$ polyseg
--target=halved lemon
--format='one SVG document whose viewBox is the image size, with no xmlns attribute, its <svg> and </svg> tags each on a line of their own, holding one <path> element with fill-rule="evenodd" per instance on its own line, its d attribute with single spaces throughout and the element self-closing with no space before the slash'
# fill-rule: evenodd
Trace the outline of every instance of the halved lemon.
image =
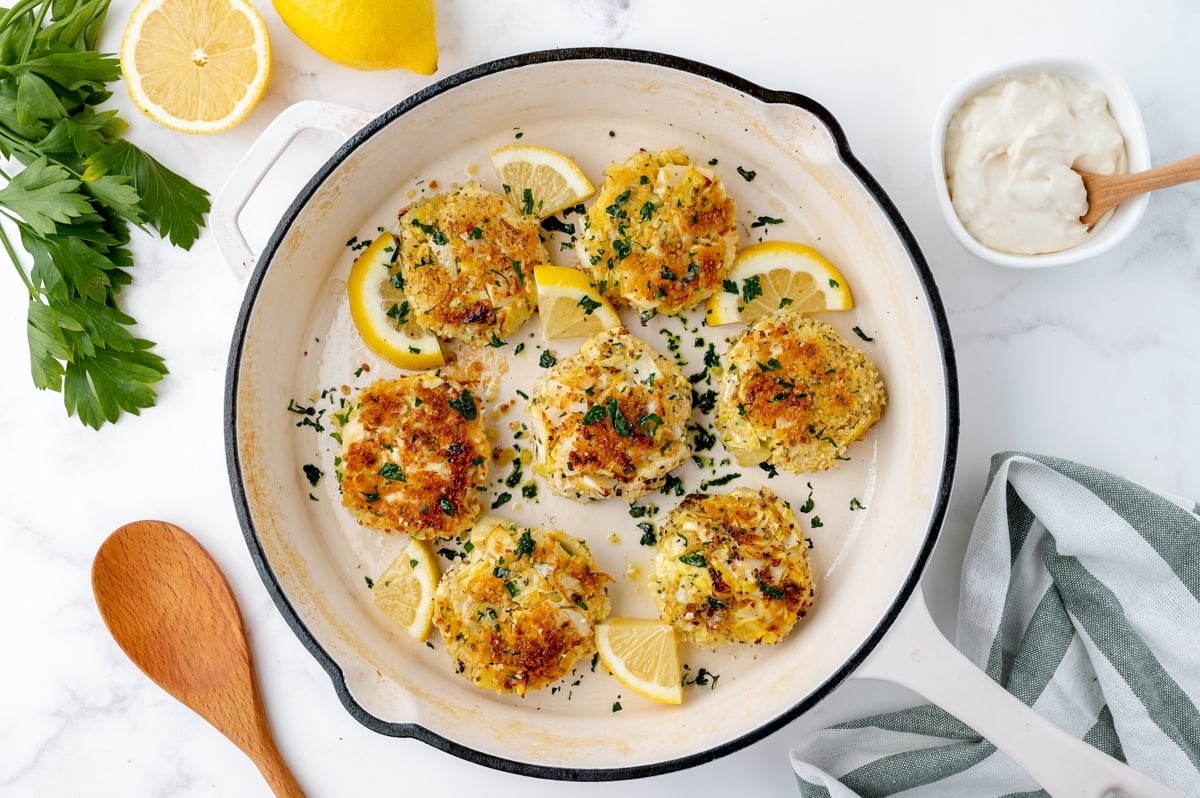
<svg viewBox="0 0 1200 798">
<path fill-rule="evenodd" d="M 375 604 L 415 639 L 422 642 L 427 639 L 432 629 L 434 591 L 440 577 L 440 572 L 432 548 L 427 541 L 413 539 L 387 569 L 374 583 L 372 591 Z"/>
<path fill-rule="evenodd" d="M 586 337 L 622 325 L 620 317 L 591 282 L 589 276 L 575 268 L 552 265 L 543 265 L 534 267 L 534 278 L 537 286 L 538 310 L 543 330 L 543 335 L 547 340 Z"/>
<path fill-rule="evenodd" d="M 794 242 L 772 241 L 752 245 L 739 252 L 722 290 L 707 300 L 705 321 L 710 326 L 749 321 L 783 310 L 798 310 L 808 313 L 833 310 L 851 310 L 854 303 L 848 282 L 833 264 L 812 247 Z"/>
<path fill-rule="evenodd" d="M 594 187 L 572 159 L 562 153 L 536 145 L 515 144 L 497 149 L 489 154 L 494 171 L 503 184 L 505 192 L 521 213 L 544 218 L 587 199 L 594 193 Z"/>
<path fill-rule="evenodd" d="M 435 0 L 273 0 L 273 4 L 280 17 L 293 33 L 315 51 L 336 63 L 359 70 L 406 68 L 418 74 L 429 75 L 436 71 L 438 59 Z"/>
<path fill-rule="evenodd" d="M 351 270 L 347 284 L 351 315 L 358 331 L 370 349 L 397 367 L 416 370 L 439 367 L 445 364 L 438 339 L 430 332 L 417 324 L 403 290 L 403 282 L 394 260 L 397 243 L 392 233 L 381 232 L 355 262 Z"/>
<path fill-rule="evenodd" d="M 617 617 L 598 625 L 595 632 L 597 647 L 601 661 L 622 685 L 642 696 L 662 703 L 680 704 L 683 698 L 682 669 L 678 648 L 678 638 L 674 628 L 668 623 L 655 619 Z"/>
<path fill-rule="evenodd" d="M 242 121 L 259 101 L 266 88 L 271 73 L 271 48 L 267 27 L 260 13 L 246 0 L 141 0 L 132 12 L 125 29 L 120 50 L 121 69 L 133 103 L 150 118 L 167 127 L 184 133 L 213 133 L 227 130 Z"/>
</svg>

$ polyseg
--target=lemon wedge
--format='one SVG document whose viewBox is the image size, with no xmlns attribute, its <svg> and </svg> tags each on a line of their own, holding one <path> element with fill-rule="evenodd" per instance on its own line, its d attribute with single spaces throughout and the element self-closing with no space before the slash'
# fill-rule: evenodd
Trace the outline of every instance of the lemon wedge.
<svg viewBox="0 0 1200 798">
<path fill-rule="evenodd" d="M 381 232 L 353 264 L 347 283 L 351 316 L 360 335 L 371 350 L 399 368 L 418 370 L 439 367 L 445 364 L 438 338 L 417 324 L 403 291 L 403 281 L 393 259 L 398 245 L 391 233 Z"/>
<path fill-rule="evenodd" d="M 594 192 L 594 187 L 572 159 L 561 153 L 541 146 L 518 144 L 496 149 L 489 154 L 494 171 L 504 186 L 505 192 L 521 213 L 545 218 L 590 197 Z"/>
<path fill-rule="evenodd" d="M 611 619 L 597 626 L 595 634 L 600 660 L 622 685 L 642 696 L 662 703 L 680 704 L 683 698 L 682 671 L 678 648 L 678 638 L 673 626 L 660 620 L 622 617 Z"/>
<path fill-rule="evenodd" d="M 341 65 L 360 70 L 376 70 L 405 68 L 422 75 L 431 75 L 437 70 L 438 54 L 434 0 L 273 0 L 273 5 L 288 28 L 302 41 L 319 54 Z"/>
<path fill-rule="evenodd" d="M 260 13 L 246 0 L 141 0 L 132 12 L 125 29 L 120 50 L 120 67 L 134 105 L 156 122 L 176 131 L 187 133 L 213 133 L 227 130 L 242 121 L 262 98 L 271 74 L 271 48 L 267 27 Z"/>
<path fill-rule="evenodd" d="M 534 268 L 534 278 L 537 286 L 538 312 L 541 320 L 544 338 L 548 340 L 567 338 L 589 337 L 597 333 L 622 325 L 621 320 L 611 305 L 592 284 L 588 275 L 578 269 L 553 265 L 541 265 Z"/>
<path fill-rule="evenodd" d="M 794 242 L 771 241 L 756 244 L 739 251 L 723 289 L 707 301 L 705 321 L 710 326 L 750 321 L 783 310 L 798 310 L 808 313 L 835 310 L 851 310 L 854 303 L 848 282 L 834 265 L 812 247 Z"/>
<path fill-rule="evenodd" d="M 380 609 L 418 641 L 423 642 L 427 639 L 432 629 L 434 594 L 440 575 L 435 555 L 428 541 L 413 539 L 375 582 L 372 588 L 374 602 Z"/>
</svg>

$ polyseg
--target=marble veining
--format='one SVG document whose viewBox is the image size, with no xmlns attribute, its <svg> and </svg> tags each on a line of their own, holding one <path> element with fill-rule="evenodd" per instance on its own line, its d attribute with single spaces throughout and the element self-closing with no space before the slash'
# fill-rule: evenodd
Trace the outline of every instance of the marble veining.
<svg viewBox="0 0 1200 798">
<path fill-rule="evenodd" d="M 358 73 L 328 63 L 296 41 L 265 0 L 253 0 L 267 19 L 274 47 L 274 76 L 266 98 L 245 123 L 226 134 L 192 138 L 160 129 L 138 115 L 119 87 L 112 101 L 132 123 L 129 135 L 163 161 L 215 193 L 262 129 L 293 101 L 316 98 L 377 112 L 461 68 L 522 51 L 582 45 L 616 45 L 665 51 L 705 61 L 770 87 L 806 93 L 826 106 L 843 126 L 854 151 L 901 209 L 935 274 L 955 338 L 962 396 L 961 444 L 955 493 L 941 541 L 925 577 L 925 593 L 942 628 L 953 629 L 961 558 L 993 451 L 1022 447 L 1086 462 L 1179 495 L 1200 498 L 1200 348 L 1195 331 L 1200 309 L 1200 185 L 1182 186 L 1154 196 L 1139 229 L 1123 246 L 1091 262 L 1053 271 L 1008 271 L 976 261 L 954 242 L 933 200 L 928 150 L 932 113 L 953 83 L 980 69 L 1038 54 L 1096 59 L 1126 77 L 1142 106 L 1155 164 L 1200 152 L 1195 130 L 1200 101 L 1192 82 L 1200 6 L 1162 1 L 1145 3 L 1012 0 L 1002 7 L 932 2 L 831 4 L 698 0 L 683 5 L 642 0 L 590 0 L 578 3 L 438 1 L 441 55 L 438 74 Z M 914 697 L 886 684 L 851 680 L 813 710 L 754 746 L 698 768 L 625 784 L 562 785 L 493 772 L 412 741 L 381 737 L 358 725 L 341 706 L 326 675 L 285 625 L 252 567 L 229 496 L 221 429 L 225 360 L 245 281 L 227 267 L 207 233 L 188 254 L 139 233 L 133 243 L 137 265 L 123 301 L 172 370 L 160 387 L 159 406 L 97 433 L 64 418 L 60 396 L 32 389 L 25 343 L 25 297 L 15 274 L 0 268 L 0 380 L 10 417 L 0 467 L 0 684 L 0 796 L 266 796 L 266 786 L 238 750 L 142 676 L 108 637 L 90 596 L 90 559 L 109 531 L 137 517 L 164 517 L 192 530 L 226 570 L 245 616 L 268 710 L 283 752 L 313 797 L 420 792 L 495 796 L 606 795 L 787 795 L 794 789 L 786 751 L 802 734 L 823 725 L 908 704 Z M 284 179 L 270 185 L 244 221 L 261 243 L 294 190 L 337 142 L 315 138 L 301 143 Z M 114 50 L 134 0 L 114 0 L 101 45 Z"/>
</svg>

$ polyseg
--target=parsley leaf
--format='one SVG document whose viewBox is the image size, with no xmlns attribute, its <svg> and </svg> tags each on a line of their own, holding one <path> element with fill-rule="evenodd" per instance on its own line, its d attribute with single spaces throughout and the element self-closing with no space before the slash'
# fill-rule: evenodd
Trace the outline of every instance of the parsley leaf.
<svg viewBox="0 0 1200 798">
<path fill-rule="evenodd" d="M 134 335 L 135 320 L 121 311 L 117 302 L 121 289 L 132 282 L 129 225 L 144 226 L 186 249 L 196 241 L 209 207 L 208 194 L 122 138 L 126 125 L 114 110 L 95 110 L 112 95 L 107 85 L 121 77 L 117 57 L 95 51 L 109 4 L 106 0 L 19 0 L 0 14 L 0 153 L 13 167 L 0 173 L 0 210 L 11 219 L 14 228 L 0 229 L 0 245 L 9 257 L 28 294 L 27 339 L 35 387 L 62 392 L 67 412 L 94 429 L 155 404 L 155 385 L 169 372 L 151 342 Z M 9 230 L 14 229 L 32 264 L 25 267 Z"/>
</svg>

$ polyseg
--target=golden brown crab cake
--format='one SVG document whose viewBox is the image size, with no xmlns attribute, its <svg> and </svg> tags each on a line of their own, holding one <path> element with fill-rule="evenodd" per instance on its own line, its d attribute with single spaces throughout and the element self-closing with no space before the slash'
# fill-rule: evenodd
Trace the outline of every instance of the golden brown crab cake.
<svg viewBox="0 0 1200 798">
<path fill-rule="evenodd" d="M 424 199 L 400 212 L 400 268 L 405 292 L 417 322 L 439 336 L 483 344 L 503 339 L 524 324 L 536 310 L 536 287 L 533 277 L 534 266 L 549 262 L 536 217 L 520 215 L 506 197 L 487 191 L 475 183 L 467 183 L 457 190 Z"/>
<path fill-rule="evenodd" d="M 694 307 L 720 289 L 734 260 L 738 238 L 735 203 L 725 192 L 721 179 L 709 169 L 694 164 L 682 149 L 657 152 L 640 151 L 622 163 L 611 163 L 605 174 L 605 181 L 586 215 L 576 248 L 585 269 L 590 269 L 603 294 L 612 302 L 626 303 L 644 314 L 662 313 L 674 314 Z"/>
<path fill-rule="evenodd" d="M 580 660 L 594 653 L 594 627 L 606 619 L 611 609 L 606 587 L 611 577 L 599 569 L 586 544 L 556 529 L 520 528 L 510 521 L 486 515 L 471 529 L 469 553 L 442 576 L 434 597 L 434 622 L 458 671 L 479 687 L 523 696 L 528 689 L 539 689 L 566 676 Z"/>
<path fill-rule="evenodd" d="M 597 334 L 586 341 L 578 352 L 545 371 L 533 385 L 528 407 L 534 434 L 534 472 L 546 478 L 550 488 L 556 494 L 584 502 L 616 496 L 631 502 L 658 487 L 669 472 L 689 457 L 691 449 L 686 427 L 691 411 L 691 384 L 678 366 L 620 327 Z"/>
<path fill-rule="evenodd" d="M 361 524 L 386 533 L 407 533 L 417 539 L 457 536 L 471 525 L 480 510 L 478 487 L 486 482 L 490 448 L 478 399 L 464 386 L 429 373 L 373 382 L 354 399 L 342 435 L 342 503 Z"/>
<path fill-rule="evenodd" d="M 831 325 L 795 311 L 766 316 L 751 324 L 730 347 L 723 360 L 717 389 L 716 428 L 725 446 L 743 466 L 766 462 L 797 474 L 827 469 L 844 459 L 848 445 L 862 439 L 881 415 L 887 397 L 879 370 L 866 354 L 840 337 Z"/>
<path fill-rule="evenodd" d="M 663 619 L 676 627 L 688 639 L 700 645 L 778 643 L 811 606 L 815 594 L 808 558 L 808 544 L 789 505 L 768 489 L 738 488 L 725 495 L 690 494 L 662 521 L 655 560 L 654 597 Z"/>
</svg>

